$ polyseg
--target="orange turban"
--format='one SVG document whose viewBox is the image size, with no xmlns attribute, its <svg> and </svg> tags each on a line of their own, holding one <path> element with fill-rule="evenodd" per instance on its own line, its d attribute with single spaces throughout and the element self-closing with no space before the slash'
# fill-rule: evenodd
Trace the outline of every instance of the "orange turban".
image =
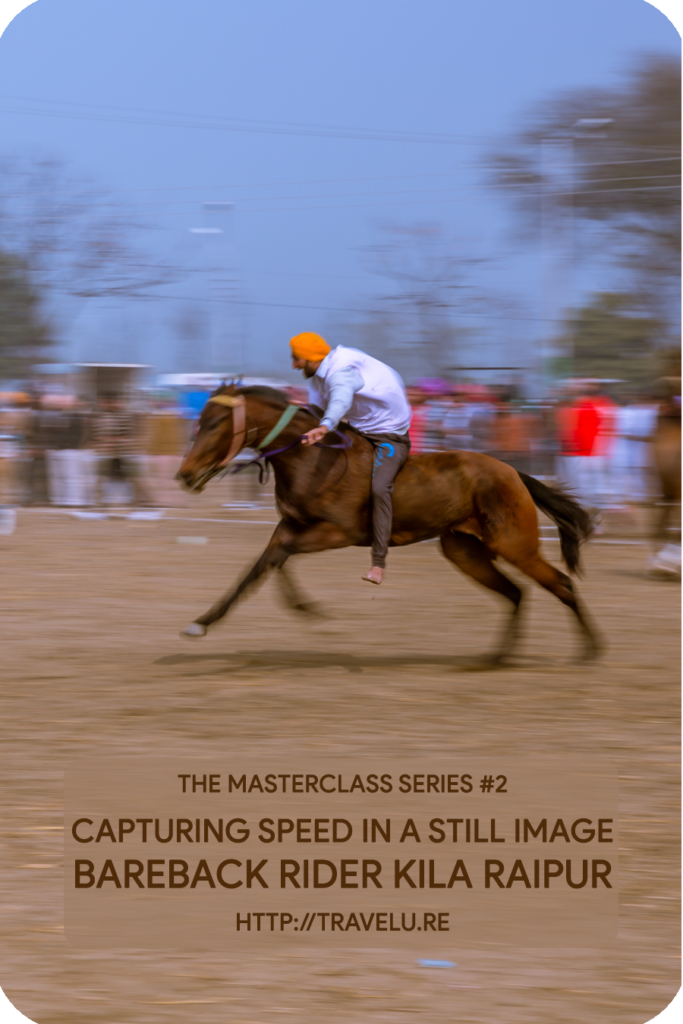
<svg viewBox="0 0 683 1024">
<path fill-rule="evenodd" d="M 312 362 L 317 362 L 323 360 L 327 354 L 331 351 L 330 347 L 320 335 L 310 332 L 306 332 L 298 335 L 291 339 L 290 344 L 293 356 L 296 358 L 308 360 Z"/>
</svg>

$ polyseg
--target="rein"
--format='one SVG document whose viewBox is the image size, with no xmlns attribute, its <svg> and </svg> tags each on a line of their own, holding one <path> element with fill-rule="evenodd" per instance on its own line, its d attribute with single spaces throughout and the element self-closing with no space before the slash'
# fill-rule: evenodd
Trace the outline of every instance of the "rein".
<svg viewBox="0 0 683 1024">
<path fill-rule="evenodd" d="M 257 448 L 259 454 L 253 459 L 229 470 L 227 466 L 243 446 L 246 435 L 246 404 L 244 396 L 217 395 L 208 400 L 233 409 L 233 437 L 227 454 L 216 468 L 216 473 L 225 467 L 225 472 L 235 474 L 252 465 L 257 465 L 259 470 L 259 482 L 264 484 L 268 474 L 268 462 L 273 456 L 281 454 L 293 448 L 301 442 L 302 435 L 289 444 L 270 452 L 263 451 L 264 448 L 278 437 L 299 411 L 309 407 L 289 404 L 274 426 Z M 315 442 L 314 446 L 324 448 L 347 450 L 352 446 L 352 441 L 336 429 L 328 433 L 339 435 L 342 443 L 325 444 L 321 442 Z"/>
</svg>

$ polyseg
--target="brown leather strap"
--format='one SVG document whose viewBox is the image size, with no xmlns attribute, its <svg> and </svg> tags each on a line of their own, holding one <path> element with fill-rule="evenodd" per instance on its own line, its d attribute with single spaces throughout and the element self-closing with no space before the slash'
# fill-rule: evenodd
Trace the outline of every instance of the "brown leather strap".
<svg viewBox="0 0 683 1024">
<path fill-rule="evenodd" d="M 217 395 L 208 400 L 231 408 L 233 413 L 233 434 L 231 443 L 227 453 L 217 468 L 221 468 L 230 462 L 242 448 L 246 437 L 246 403 L 243 396 Z"/>
</svg>

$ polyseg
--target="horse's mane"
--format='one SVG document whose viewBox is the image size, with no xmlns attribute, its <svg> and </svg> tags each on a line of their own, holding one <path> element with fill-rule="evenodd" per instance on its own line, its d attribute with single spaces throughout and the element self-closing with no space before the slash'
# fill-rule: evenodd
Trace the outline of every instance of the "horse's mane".
<svg viewBox="0 0 683 1024">
<path fill-rule="evenodd" d="M 255 397 L 260 397 L 273 403 L 283 408 L 290 404 L 290 399 L 286 393 L 275 388 L 265 385 L 253 385 L 244 387 L 238 386 L 235 393 L 246 396 L 252 395 Z"/>
<path fill-rule="evenodd" d="M 284 408 L 291 402 L 288 396 L 284 391 L 265 385 L 259 385 L 241 386 L 238 384 L 223 384 L 212 394 L 216 395 L 228 393 L 238 395 L 260 397 L 280 407 Z"/>
</svg>

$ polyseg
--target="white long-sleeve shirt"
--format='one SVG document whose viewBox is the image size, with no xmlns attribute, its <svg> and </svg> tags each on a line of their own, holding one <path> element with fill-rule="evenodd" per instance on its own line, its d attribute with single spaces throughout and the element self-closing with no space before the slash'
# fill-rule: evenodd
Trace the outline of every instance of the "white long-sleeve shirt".
<svg viewBox="0 0 683 1024">
<path fill-rule="evenodd" d="M 331 431 L 335 428 L 351 407 L 355 394 L 363 388 L 364 382 L 362 377 L 356 369 L 350 366 L 341 368 L 327 378 L 329 393 L 328 403 L 321 424 L 327 426 Z"/>
<path fill-rule="evenodd" d="M 309 380 L 309 397 L 312 403 L 323 406 L 325 411 L 321 424 L 332 430 L 343 417 L 353 426 L 365 433 L 388 433 L 405 434 L 410 427 L 411 411 L 400 376 L 390 367 L 359 350 L 337 345 L 323 360 L 314 377 Z"/>
</svg>

